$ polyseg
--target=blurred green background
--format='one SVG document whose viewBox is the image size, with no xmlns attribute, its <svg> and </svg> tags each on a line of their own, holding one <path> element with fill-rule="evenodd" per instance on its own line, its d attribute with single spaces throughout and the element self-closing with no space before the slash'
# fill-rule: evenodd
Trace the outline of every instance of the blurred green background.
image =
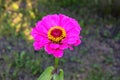
<svg viewBox="0 0 120 80">
<path fill-rule="evenodd" d="M 120 80 L 120 75 L 119 77 L 120 71 L 120 18 L 120 1 L 118 0 L 0 0 L 0 80 L 36 80 L 37 78 L 43 71 L 47 66 L 53 65 L 54 61 L 54 57 L 52 55 L 48 55 L 43 49 L 39 51 L 34 51 L 34 49 L 32 45 L 33 41 L 32 37 L 30 35 L 31 28 L 35 26 L 35 23 L 39 20 L 44 16 L 48 14 L 62 13 L 71 17 L 75 18 L 79 23 L 82 28 L 81 35 L 83 36 L 81 46 L 80 44 L 77 48 L 76 46 L 73 51 L 67 50 L 65 50 L 65 52 L 64 57 L 60 59 L 60 66 L 58 67 L 62 68 L 65 72 L 65 80 Z"/>
</svg>

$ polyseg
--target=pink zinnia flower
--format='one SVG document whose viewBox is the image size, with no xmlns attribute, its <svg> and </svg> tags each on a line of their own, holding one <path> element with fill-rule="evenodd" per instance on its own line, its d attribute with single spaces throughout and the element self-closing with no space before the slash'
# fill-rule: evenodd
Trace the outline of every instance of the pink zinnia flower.
<svg viewBox="0 0 120 80">
<path fill-rule="evenodd" d="M 53 55 L 57 58 L 59 58 L 63 56 L 63 50 L 69 48 L 72 50 L 73 48 L 71 47 L 79 45 L 81 42 L 80 38 L 82 37 L 78 34 L 80 34 L 81 28 L 78 23 L 75 19 L 69 17 L 62 14 L 54 14 L 52 15 L 48 15 L 42 18 L 42 20 L 38 21 L 35 27 L 32 29 L 31 34 L 33 37 L 35 41 L 33 44 L 33 45 L 35 49 L 35 50 L 39 50 L 44 47 L 46 52 Z"/>
</svg>

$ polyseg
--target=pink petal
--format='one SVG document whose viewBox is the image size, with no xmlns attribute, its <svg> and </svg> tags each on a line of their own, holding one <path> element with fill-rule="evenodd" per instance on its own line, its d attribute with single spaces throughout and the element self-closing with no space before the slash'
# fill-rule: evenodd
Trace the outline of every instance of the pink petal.
<svg viewBox="0 0 120 80">
<path fill-rule="evenodd" d="M 77 42 L 76 41 L 77 39 L 73 37 L 72 38 L 68 38 L 67 42 L 68 41 L 67 43 L 69 44 L 73 44 Z"/>
<path fill-rule="evenodd" d="M 61 26 L 64 25 L 67 21 L 68 23 L 69 17 L 62 14 L 59 14 L 60 22 L 59 22 Z"/>
<path fill-rule="evenodd" d="M 39 32 L 36 28 L 32 28 L 31 34 L 33 37 L 35 41 L 39 41 L 47 39 L 47 34 L 42 33 L 44 32 Z"/>
<path fill-rule="evenodd" d="M 45 33 L 46 35 L 48 31 L 47 26 L 44 26 L 42 21 L 40 21 L 36 23 L 36 29 L 41 33 Z"/>
<path fill-rule="evenodd" d="M 50 22 L 49 23 L 50 18 L 49 20 L 50 15 L 48 15 L 42 18 L 42 25 L 43 25 L 49 30 L 52 26 Z"/>
<path fill-rule="evenodd" d="M 52 15 L 48 15 L 42 18 L 42 24 L 46 27 L 48 28 L 46 29 L 50 29 L 50 28 L 55 26 L 59 26 L 59 16 L 56 14 Z"/>
<path fill-rule="evenodd" d="M 70 32 L 68 33 L 67 34 L 67 38 L 75 37 L 78 38 L 79 36 L 80 35 L 75 33 L 77 32 Z"/>
<path fill-rule="evenodd" d="M 35 50 L 38 50 L 42 48 L 44 46 L 39 43 L 41 42 L 34 42 L 33 45 Z"/>
<path fill-rule="evenodd" d="M 81 42 L 81 40 L 79 38 L 76 42 L 75 44 L 74 42 L 74 46 L 78 46 Z"/>
<path fill-rule="evenodd" d="M 72 30 L 67 31 L 67 34 L 72 35 L 70 34 L 79 35 L 80 33 L 80 31 L 75 29 L 75 28 L 70 29 Z"/>
<path fill-rule="evenodd" d="M 55 14 L 51 16 L 51 20 L 53 25 L 59 26 L 59 23 L 60 19 L 58 15 L 56 14 Z"/>
<path fill-rule="evenodd" d="M 75 27 L 76 30 L 81 31 L 81 28 L 79 24 L 77 23 L 79 22 L 74 19 L 71 19 L 71 21 Z"/>
<path fill-rule="evenodd" d="M 67 38 L 64 38 L 61 42 L 61 43 L 66 44 L 67 42 Z"/>
<path fill-rule="evenodd" d="M 70 21 L 68 20 L 70 19 L 63 19 L 63 20 L 60 25 L 62 27 L 67 31 L 74 29 L 74 27 Z M 63 23 L 64 23 L 64 24 L 63 25 Z"/>
<path fill-rule="evenodd" d="M 59 14 L 60 18 L 60 26 L 63 27 L 68 33 L 68 31 L 73 32 L 73 31 L 78 33 L 79 34 L 81 29 L 78 23 L 75 19 L 69 17 L 61 14 Z"/>
<path fill-rule="evenodd" d="M 60 45 L 60 49 L 63 50 L 68 48 L 68 45 L 64 43 Z"/>
<path fill-rule="evenodd" d="M 69 44 L 73 44 L 76 43 L 77 40 L 80 39 L 79 35 L 72 33 L 68 33 L 66 38 L 67 40 L 68 45 Z"/>
<path fill-rule="evenodd" d="M 34 36 L 32 37 L 37 36 L 38 32 L 36 29 L 37 28 L 32 28 L 31 33 L 31 35 Z"/>
<path fill-rule="evenodd" d="M 68 31 L 74 29 L 75 26 L 73 26 L 72 21 L 71 23 L 69 19 L 63 27 L 67 30 L 65 31 Z"/>
<path fill-rule="evenodd" d="M 72 46 L 73 45 L 69 45 L 69 49 L 72 50 L 74 50 Z"/>
<path fill-rule="evenodd" d="M 43 40 L 35 41 L 33 44 L 34 48 L 36 49 L 34 50 L 39 50 L 40 49 L 44 46 L 49 43 L 49 40 L 45 39 Z"/>
<path fill-rule="evenodd" d="M 50 46 L 50 44 L 46 44 L 48 45 L 45 45 L 45 50 L 48 54 L 52 54 L 54 51 Z"/>
<path fill-rule="evenodd" d="M 63 50 L 55 50 L 53 54 L 55 56 L 53 57 L 60 58 L 63 56 Z"/>
<path fill-rule="evenodd" d="M 60 47 L 60 45 L 59 44 L 51 43 L 50 46 L 52 49 L 56 49 Z"/>
<path fill-rule="evenodd" d="M 59 49 L 52 49 L 50 46 L 50 44 L 48 44 L 45 46 L 45 50 L 48 54 L 52 54 L 56 57 L 59 58 L 63 56 L 63 51 Z"/>
</svg>

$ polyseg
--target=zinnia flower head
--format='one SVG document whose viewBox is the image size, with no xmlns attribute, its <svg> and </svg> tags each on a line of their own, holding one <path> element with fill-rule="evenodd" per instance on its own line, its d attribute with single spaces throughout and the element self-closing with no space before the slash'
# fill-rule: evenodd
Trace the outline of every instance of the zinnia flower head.
<svg viewBox="0 0 120 80">
<path fill-rule="evenodd" d="M 33 45 L 35 50 L 39 50 L 44 47 L 45 51 L 49 54 L 51 54 L 55 56 L 57 58 L 58 58 L 62 57 L 64 53 L 63 54 L 63 50 L 68 48 L 72 50 L 73 50 L 73 46 L 78 46 L 81 42 L 80 38 L 81 38 L 80 34 L 81 28 L 76 20 L 65 15 L 61 14 L 51 14 L 53 15 L 48 15 L 43 17 L 42 20 L 38 21 L 35 27 L 33 29 L 32 27 L 31 35 L 33 36 L 34 40 L 34 41 Z"/>
</svg>

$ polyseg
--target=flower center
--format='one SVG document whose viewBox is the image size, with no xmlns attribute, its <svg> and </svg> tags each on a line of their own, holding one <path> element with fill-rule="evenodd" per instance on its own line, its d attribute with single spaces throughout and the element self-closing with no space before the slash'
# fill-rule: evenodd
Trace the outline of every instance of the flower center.
<svg viewBox="0 0 120 80">
<path fill-rule="evenodd" d="M 55 26 L 55 27 L 50 28 L 48 32 L 48 39 L 52 41 L 54 43 L 60 43 L 60 41 L 66 37 L 66 31 L 64 30 L 65 29 L 59 26 Z"/>
<path fill-rule="evenodd" d="M 55 37 L 60 37 L 62 35 L 62 31 L 59 29 L 55 29 L 51 31 L 51 35 Z"/>
</svg>

